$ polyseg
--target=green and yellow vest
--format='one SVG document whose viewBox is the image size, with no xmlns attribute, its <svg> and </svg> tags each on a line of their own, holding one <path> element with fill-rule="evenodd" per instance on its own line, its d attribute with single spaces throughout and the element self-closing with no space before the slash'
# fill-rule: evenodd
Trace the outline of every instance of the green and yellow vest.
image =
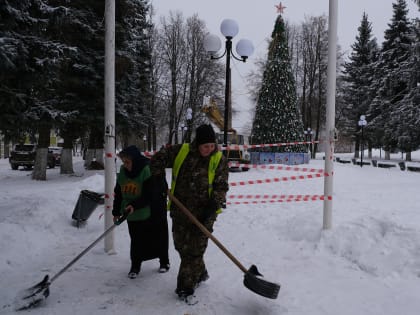
<svg viewBox="0 0 420 315">
<path fill-rule="evenodd" d="M 121 188 L 122 196 L 122 200 L 121 207 L 120 211 L 123 212 L 126 206 L 131 202 L 137 198 L 140 197 L 143 192 L 143 185 L 144 181 L 150 177 L 151 173 L 150 169 L 147 164 L 142 170 L 138 176 L 134 178 L 128 178 L 122 168 L 117 176 L 117 180 Z M 149 218 L 151 214 L 151 210 L 149 206 L 139 209 L 135 209 L 135 211 L 127 217 L 127 221 L 138 221 L 145 220 Z"/>
<path fill-rule="evenodd" d="M 176 157 L 172 169 L 171 193 L 174 194 L 176 183 L 177 177 L 180 169 L 185 159 L 189 152 L 189 145 L 190 144 L 186 143 L 181 146 L 181 148 Z M 208 170 L 208 192 L 211 197 L 213 190 L 213 184 L 215 176 L 216 170 L 222 157 L 222 152 L 217 152 L 211 155 Z M 219 209 L 215 212 L 220 213 L 223 211 Z M 168 211 L 170 208 L 170 200 L 168 203 Z"/>
</svg>

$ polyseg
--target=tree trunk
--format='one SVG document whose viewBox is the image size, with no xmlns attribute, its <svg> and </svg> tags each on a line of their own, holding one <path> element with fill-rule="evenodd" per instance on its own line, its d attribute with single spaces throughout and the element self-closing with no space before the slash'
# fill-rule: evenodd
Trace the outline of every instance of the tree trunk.
<svg viewBox="0 0 420 315">
<path fill-rule="evenodd" d="M 11 139 L 9 135 L 7 134 L 5 134 L 4 139 L 4 158 L 9 158 L 10 154 L 10 143 Z"/>
<path fill-rule="evenodd" d="M 61 152 L 60 165 L 60 174 L 74 174 L 73 165 L 72 155 L 73 151 L 73 137 L 70 132 L 64 132 L 63 130 L 62 135 L 64 140 L 62 154 Z"/>
<path fill-rule="evenodd" d="M 39 126 L 38 131 L 39 135 L 37 148 L 34 168 L 32 174 L 32 180 L 46 180 L 47 157 L 48 153 L 48 148 L 50 141 L 50 129 L 51 129 L 49 124 L 43 124 Z"/>
<path fill-rule="evenodd" d="M 72 149 L 67 148 L 63 148 L 60 160 L 60 174 L 74 174 L 72 156 Z"/>
<path fill-rule="evenodd" d="M 89 136 L 89 144 L 88 149 L 86 152 L 85 160 L 84 165 L 86 169 L 91 169 L 92 167 L 92 162 L 95 162 L 95 167 L 94 167 L 96 170 L 96 167 L 102 165 L 103 168 L 104 166 L 104 158 L 103 153 L 104 155 L 103 144 L 103 135 L 101 130 L 92 128 L 92 129 Z"/>
</svg>

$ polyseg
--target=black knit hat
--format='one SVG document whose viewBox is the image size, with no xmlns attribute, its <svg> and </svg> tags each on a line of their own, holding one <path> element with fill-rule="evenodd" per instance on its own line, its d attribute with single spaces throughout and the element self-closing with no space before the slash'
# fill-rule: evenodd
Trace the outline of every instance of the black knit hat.
<svg viewBox="0 0 420 315">
<path fill-rule="evenodd" d="M 207 125 L 206 124 L 199 126 L 196 130 L 196 139 L 197 146 L 202 144 L 209 143 L 216 143 L 216 138 L 215 133 L 211 125 Z"/>
</svg>

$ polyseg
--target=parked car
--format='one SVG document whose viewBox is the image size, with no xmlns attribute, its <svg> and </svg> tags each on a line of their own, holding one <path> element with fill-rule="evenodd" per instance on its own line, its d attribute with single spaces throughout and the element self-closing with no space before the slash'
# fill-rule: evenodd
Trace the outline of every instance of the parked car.
<svg viewBox="0 0 420 315">
<path fill-rule="evenodd" d="M 17 170 L 20 165 L 26 168 L 31 168 L 35 165 L 36 149 L 36 144 L 16 144 L 10 154 L 9 161 L 10 165 L 13 170 Z M 52 153 L 49 150 L 47 158 L 47 165 L 50 169 L 55 167 L 55 159 Z"/>
<path fill-rule="evenodd" d="M 55 165 L 60 165 L 61 160 L 62 148 L 63 147 L 49 147 L 48 149 L 50 153 L 52 153 L 54 157 L 55 161 Z"/>
</svg>

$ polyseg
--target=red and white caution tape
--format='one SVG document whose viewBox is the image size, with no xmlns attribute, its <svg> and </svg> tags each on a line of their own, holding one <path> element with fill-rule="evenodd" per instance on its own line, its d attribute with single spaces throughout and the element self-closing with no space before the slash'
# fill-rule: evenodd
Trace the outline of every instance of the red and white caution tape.
<svg viewBox="0 0 420 315">
<path fill-rule="evenodd" d="M 287 166 L 283 165 L 267 164 L 243 164 L 236 162 L 229 162 L 229 167 L 242 167 L 252 169 L 260 169 L 279 170 L 294 171 L 311 172 L 324 173 L 324 169 L 304 168 Z"/>
<path fill-rule="evenodd" d="M 220 145 L 218 146 L 219 150 L 235 150 L 246 149 L 244 150 L 256 148 L 274 147 L 287 146 L 298 145 L 313 144 L 322 142 L 320 141 L 295 141 L 293 142 L 288 142 L 269 144 L 264 144 L 242 145 L 234 145 L 224 146 Z M 144 151 L 144 155 L 150 157 L 156 153 L 158 151 Z"/>
<path fill-rule="evenodd" d="M 252 180 L 247 181 L 231 182 L 228 184 L 231 186 L 241 186 L 245 185 L 262 184 L 277 182 L 285 181 L 298 180 L 307 179 L 320 178 L 324 176 L 328 176 L 328 174 L 322 174 L 318 173 L 316 174 L 300 175 L 287 177 L 275 178 L 270 179 Z"/>
<path fill-rule="evenodd" d="M 251 149 L 256 148 L 273 147 L 288 146 L 309 144 L 320 143 L 320 141 L 296 141 L 292 142 L 288 142 L 269 144 L 264 144 L 244 145 L 231 145 L 224 147 L 220 145 L 219 146 L 219 150 L 230 150 Z"/>
<path fill-rule="evenodd" d="M 251 204 L 270 204 L 280 202 L 297 202 L 302 201 L 306 202 L 309 201 L 313 201 L 332 200 L 332 196 L 316 195 L 285 195 L 284 194 L 284 198 L 270 199 L 266 200 L 264 199 L 237 201 L 229 201 L 225 203 L 228 205 Z"/>
</svg>

